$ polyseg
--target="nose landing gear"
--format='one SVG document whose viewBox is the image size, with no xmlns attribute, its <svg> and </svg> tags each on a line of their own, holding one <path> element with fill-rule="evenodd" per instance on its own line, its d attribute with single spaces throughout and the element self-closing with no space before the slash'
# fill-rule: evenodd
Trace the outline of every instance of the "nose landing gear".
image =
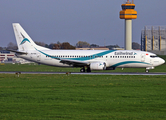
<svg viewBox="0 0 166 120">
<path fill-rule="evenodd" d="M 147 69 L 144 71 L 147 73 L 149 73 L 149 70 Z"/>
<path fill-rule="evenodd" d="M 145 71 L 146 73 L 150 73 L 149 72 L 150 69 L 154 69 L 153 65 L 152 67 L 147 67 Z"/>
</svg>

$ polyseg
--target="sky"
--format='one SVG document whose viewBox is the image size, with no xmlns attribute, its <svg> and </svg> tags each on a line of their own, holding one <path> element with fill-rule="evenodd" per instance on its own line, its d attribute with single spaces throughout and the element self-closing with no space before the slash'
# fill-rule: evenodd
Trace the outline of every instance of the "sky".
<svg viewBox="0 0 166 120">
<path fill-rule="evenodd" d="M 120 47 L 124 47 L 124 26 L 125 20 L 119 18 L 119 12 L 122 10 L 120 5 L 124 3 L 128 0 L 0 0 L 0 47 L 7 47 L 10 41 L 16 44 L 14 33 L 12 27 L 12 23 L 20 23 L 24 29 L 34 41 L 43 42 L 47 44 L 61 42 L 68 42 L 72 45 L 76 45 L 77 41 L 85 41 L 91 44 L 96 44 L 101 46 L 108 45 L 119 45 Z M 134 0 L 135 5 L 136 5 L 135 9 L 137 12 L 137 19 L 132 20 L 132 41 L 141 44 L 141 30 L 146 26 L 157 26 L 159 25 L 166 26 L 166 0 Z"/>
</svg>

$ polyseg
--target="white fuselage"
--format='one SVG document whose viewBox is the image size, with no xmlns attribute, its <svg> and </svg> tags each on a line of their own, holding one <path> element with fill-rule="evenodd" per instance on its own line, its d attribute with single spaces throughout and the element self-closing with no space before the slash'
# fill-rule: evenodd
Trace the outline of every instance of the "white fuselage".
<svg viewBox="0 0 166 120">
<path fill-rule="evenodd" d="M 93 62 L 105 62 L 107 68 L 112 67 L 116 68 L 117 67 L 139 67 L 148 68 L 157 66 L 163 64 L 165 61 L 161 58 L 158 57 L 154 54 L 149 52 L 130 50 L 111 50 L 107 51 L 101 50 L 41 50 L 43 51 L 37 50 L 30 50 L 32 51 L 27 51 L 28 54 L 18 55 L 16 56 L 32 61 L 43 64 L 48 65 L 62 67 L 73 67 L 72 65 L 64 64 L 66 63 L 61 63 L 59 59 L 63 59 L 75 61 L 86 62 L 92 63 Z"/>
<path fill-rule="evenodd" d="M 143 67 L 147 69 L 152 69 L 156 66 L 163 64 L 165 61 L 154 54 L 152 53 L 140 51 L 130 50 L 118 50 L 120 51 L 114 50 L 63 50 L 51 50 L 47 48 L 45 48 L 35 44 L 35 43 L 21 26 L 19 23 L 13 23 L 13 28 L 15 35 L 18 47 L 18 50 L 10 50 L 14 52 L 15 52 L 17 56 L 25 59 L 28 60 L 39 63 L 52 66 L 65 67 L 81 67 L 81 72 L 91 72 L 91 70 L 113 70 L 117 67 Z"/>
</svg>

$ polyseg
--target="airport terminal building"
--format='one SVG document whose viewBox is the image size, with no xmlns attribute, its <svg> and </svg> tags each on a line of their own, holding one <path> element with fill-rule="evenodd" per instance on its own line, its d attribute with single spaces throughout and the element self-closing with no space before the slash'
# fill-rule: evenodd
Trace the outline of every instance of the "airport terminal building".
<svg viewBox="0 0 166 120">
<path fill-rule="evenodd" d="M 7 51 L 3 50 L 1 51 L 0 52 L 0 62 L 9 61 L 13 61 L 13 59 L 15 56 L 15 54 L 10 52 L 11 51 Z"/>
<path fill-rule="evenodd" d="M 161 55 L 166 55 L 166 26 L 145 26 L 143 30 L 141 32 L 141 50 L 143 51 L 147 51 L 155 53 Z"/>
<path fill-rule="evenodd" d="M 15 53 L 9 51 L 3 50 L 1 50 L 0 53 L 0 63 L 18 63 L 22 64 L 29 63 L 34 63 L 29 61 L 28 61 L 21 58 L 16 57 L 15 54 Z"/>
</svg>

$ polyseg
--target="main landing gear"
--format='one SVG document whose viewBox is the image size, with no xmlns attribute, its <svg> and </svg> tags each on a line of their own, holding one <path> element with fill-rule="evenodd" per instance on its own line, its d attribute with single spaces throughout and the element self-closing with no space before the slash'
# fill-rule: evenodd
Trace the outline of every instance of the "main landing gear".
<svg viewBox="0 0 166 120">
<path fill-rule="evenodd" d="M 84 67 L 80 69 L 80 72 L 85 72 L 85 68 Z"/>
<path fill-rule="evenodd" d="M 91 72 L 91 71 L 90 67 L 87 67 L 87 72 Z"/>
<path fill-rule="evenodd" d="M 91 72 L 91 71 L 90 67 L 87 67 L 86 71 L 84 66 L 83 68 L 80 69 L 80 72 Z"/>
</svg>

